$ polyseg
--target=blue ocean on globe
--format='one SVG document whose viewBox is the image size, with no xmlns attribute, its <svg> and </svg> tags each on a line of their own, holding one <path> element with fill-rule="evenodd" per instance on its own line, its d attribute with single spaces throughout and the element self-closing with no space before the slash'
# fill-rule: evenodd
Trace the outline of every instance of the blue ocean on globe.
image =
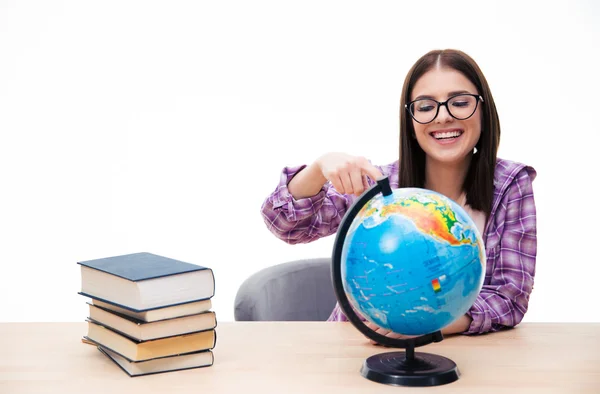
<svg viewBox="0 0 600 394">
<path fill-rule="evenodd" d="M 403 188 L 393 190 L 391 195 L 385 196 L 378 194 L 364 205 L 351 224 L 343 243 L 341 269 L 343 287 L 353 308 L 373 323 L 399 334 L 410 335 L 423 335 L 440 330 L 467 312 L 474 302 L 483 284 L 485 268 L 485 251 L 482 238 L 474 222 L 461 206 L 441 194 L 429 190 L 416 188 Z"/>
</svg>

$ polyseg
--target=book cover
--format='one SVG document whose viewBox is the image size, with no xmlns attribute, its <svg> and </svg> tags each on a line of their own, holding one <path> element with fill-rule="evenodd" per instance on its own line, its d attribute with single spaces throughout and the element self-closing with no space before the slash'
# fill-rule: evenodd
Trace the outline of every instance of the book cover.
<svg viewBox="0 0 600 394">
<path fill-rule="evenodd" d="M 101 271 L 134 282 L 152 279 L 202 270 L 211 270 L 209 268 L 146 252 L 136 253 L 97 259 L 77 262 L 80 265 Z"/>
<path fill-rule="evenodd" d="M 90 303 L 88 301 L 87 305 L 91 308 L 97 308 L 115 315 L 136 324 L 141 325 L 149 325 L 152 323 L 157 323 L 175 320 L 198 315 L 210 314 L 214 314 L 216 312 L 209 310 L 203 310 L 198 312 L 170 317 L 162 318 L 157 320 L 149 321 L 143 320 L 114 309 L 108 308 L 106 306 Z"/>
<path fill-rule="evenodd" d="M 158 359 L 138 362 L 132 362 L 113 352 L 108 349 L 98 346 L 98 350 L 112 361 L 131 377 L 143 376 L 168 372 L 173 372 L 178 371 L 212 366 L 214 362 L 214 356 L 212 351 L 208 350 L 192 353 L 185 355 L 180 355 Z"/>
<path fill-rule="evenodd" d="M 214 296 L 215 288 L 215 279 L 212 269 L 149 253 L 144 252 L 78 262 L 81 268 L 81 290 L 78 294 L 124 309 L 129 310 L 137 314 L 155 309 L 175 306 L 209 299 Z"/>
<path fill-rule="evenodd" d="M 88 319 L 88 334 L 82 338 L 88 343 L 90 342 L 98 346 L 101 346 L 114 352 L 131 362 L 137 362 L 150 360 L 214 349 L 217 341 L 216 330 L 208 330 L 165 338 L 143 341 L 139 341 L 102 324 Z"/>
<path fill-rule="evenodd" d="M 204 312 L 210 311 L 212 307 L 212 303 L 211 299 L 185 303 L 173 306 L 163 307 L 156 308 L 141 312 L 135 312 L 129 307 L 115 304 L 111 302 L 105 302 L 94 297 L 91 297 L 93 305 L 128 316 L 140 321 L 147 322 L 153 322 L 173 318 L 192 315 Z"/>
<path fill-rule="evenodd" d="M 92 299 L 101 303 L 99 304 L 108 304 L 112 306 L 114 310 L 123 309 L 131 312 L 134 314 L 140 314 L 170 308 L 182 307 L 188 305 L 205 301 L 209 301 L 212 297 L 197 299 L 190 300 L 188 301 L 171 303 L 166 305 L 152 306 L 154 307 L 137 308 L 110 300 L 85 292 L 81 291 L 76 294 Z"/>
<path fill-rule="evenodd" d="M 88 320 L 102 325 L 107 328 L 111 329 L 136 341 L 144 341 L 164 338 L 215 329 L 217 325 L 217 321 L 215 312 L 209 311 L 193 315 L 184 316 L 152 322 L 146 322 L 138 320 L 132 317 L 89 304 L 90 312 Z"/>
</svg>

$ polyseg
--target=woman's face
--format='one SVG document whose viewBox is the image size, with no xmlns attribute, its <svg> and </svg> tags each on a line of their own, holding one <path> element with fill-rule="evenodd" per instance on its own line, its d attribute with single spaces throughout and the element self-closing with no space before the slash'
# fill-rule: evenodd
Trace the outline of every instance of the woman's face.
<svg viewBox="0 0 600 394">
<path fill-rule="evenodd" d="M 428 159 L 449 164 L 459 164 L 472 154 L 474 147 L 480 138 L 481 130 L 481 108 L 482 102 L 476 103 L 477 98 L 468 96 L 461 96 L 454 99 L 447 104 L 451 112 L 461 118 L 470 115 L 469 106 L 477 104 L 476 109 L 472 116 L 465 120 L 458 120 L 450 115 L 446 106 L 440 106 L 439 111 L 434 120 L 426 124 L 422 124 L 411 118 L 418 143 L 425 153 Z M 479 95 L 474 85 L 461 73 L 453 69 L 436 67 L 423 75 L 415 84 L 410 97 L 411 101 L 424 98 L 443 102 L 460 93 Z M 413 112 L 423 121 L 429 121 L 436 111 L 436 104 L 430 100 L 420 101 L 413 106 Z"/>
</svg>

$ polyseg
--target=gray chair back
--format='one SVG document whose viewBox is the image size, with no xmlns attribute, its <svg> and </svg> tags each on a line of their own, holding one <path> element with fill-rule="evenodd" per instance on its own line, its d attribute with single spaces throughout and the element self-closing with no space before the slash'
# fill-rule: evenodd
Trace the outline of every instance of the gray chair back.
<svg viewBox="0 0 600 394">
<path fill-rule="evenodd" d="M 336 303 L 336 299 L 331 280 L 331 258 L 318 258 L 317 259 L 297 260 L 269 267 L 257 272 L 244 281 L 238 290 L 235 300 L 234 317 L 236 321 L 325 321 L 330 315 Z"/>
</svg>

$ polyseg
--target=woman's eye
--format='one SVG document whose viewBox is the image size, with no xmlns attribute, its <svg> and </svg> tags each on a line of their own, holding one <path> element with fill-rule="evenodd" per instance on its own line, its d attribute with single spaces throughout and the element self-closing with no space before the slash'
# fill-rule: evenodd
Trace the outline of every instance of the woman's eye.
<svg viewBox="0 0 600 394">
<path fill-rule="evenodd" d="M 452 105 L 456 107 L 465 107 L 469 105 L 469 102 L 465 101 L 461 101 L 457 102 L 453 102 Z"/>
<path fill-rule="evenodd" d="M 426 112 L 430 111 L 434 109 L 434 107 L 430 105 L 426 106 L 421 106 L 416 109 L 420 112 Z"/>
</svg>

